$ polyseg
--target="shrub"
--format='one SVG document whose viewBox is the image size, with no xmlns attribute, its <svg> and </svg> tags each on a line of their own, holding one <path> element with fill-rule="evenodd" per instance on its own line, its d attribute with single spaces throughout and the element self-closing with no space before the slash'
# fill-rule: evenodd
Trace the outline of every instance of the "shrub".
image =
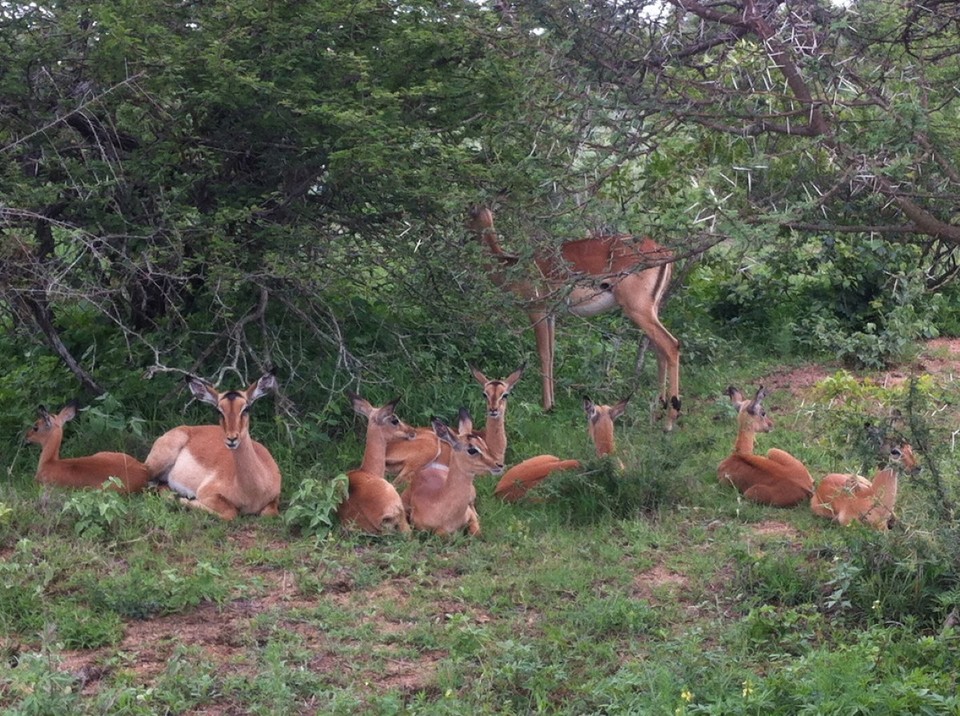
<svg viewBox="0 0 960 716">
<path fill-rule="evenodd" d="M 336 520 L 335 515 L 337 508 L 347 495 L 348 477 L 342 473 L 329 480 L 307 478 L 300 483 L 283 512 L 283 521 L 294 533 L 319 537 L 327 535 L 335 525 Z"/>
</svg>

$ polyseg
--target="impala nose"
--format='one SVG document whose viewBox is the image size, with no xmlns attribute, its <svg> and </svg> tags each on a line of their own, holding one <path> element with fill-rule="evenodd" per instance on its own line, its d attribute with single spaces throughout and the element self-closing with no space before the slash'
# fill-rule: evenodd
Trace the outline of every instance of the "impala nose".
<svg viewBox="0 0 960 716">
<path fill-rule="evenodd" d="M 234 450 L 238 448 L 240 442 L 239 437 L 235 436 L 229 436 L 225 438 L 225 443 L 228 449 Z"/>
</svg>

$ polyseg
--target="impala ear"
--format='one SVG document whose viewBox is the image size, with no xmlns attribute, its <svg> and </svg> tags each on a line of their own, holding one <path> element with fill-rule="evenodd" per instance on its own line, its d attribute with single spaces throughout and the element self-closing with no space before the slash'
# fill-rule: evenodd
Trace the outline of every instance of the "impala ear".
<svg viewBox="0 0 960 716">
<path fill-rule="evenodd" d="M 739 412 L 746 401 L 741 391 L 736 387 L 731 385 L 725 390 L 725 395 L 729 396 L 734 407 Z"/>
<path fill-rule="evenodd" d="M 384 404 L 381 409 L 388 414 L 394 414 L 397 404 L 401 401 L 401 396 L 397 396 L 397 397 Z"/>
<path fill-rule="evenodd" d="M 524 361 L 519 368 L 509 375 L 505 381 L 511 389 L 516 383 L 517 383 L 522 376 L 526 367 L 526 361 Z"/>
<path fill-rule="evenodd" d="M 432 426 L 436 434 L 440 440 L 452 446 L 457 446 L 457 440 L 447 425 L 443 421 L 438 418 L 432 418 Z"/>
<path fill-rule="evenodd" d="M 473 432 L 473 424 L 472 417 L 469 411 L 466 407 L 460 407 L 458 414 L 458 433 L 462 436 L 468 435 Z"/>
<path fill-rule="evenodd" d="M 185 380 L 191 392 L 195 398 L 201 401 L 215 406 L 218 404 L 219 394 L 212 385 L 201 379 L 191 375 L 186 375 Z"/>
<path fill-rule="evenodd" d="M 77 415 L 78 407 L 78 403 L 74 400 L 67 403 L 60 411 L 57 416 L 57 419 L 62 423 L 70 421 Z"/>
<path fill-rule="evenodd" d="M 625 412 L 629 398 L 620 401 L 610 408 L 610 416 L 611 420 L 615 420 L 619 417 Z"/>
<path fill-rule="evenodd" d="M 469 366 L 470 371 L 475 379 L 481 386 L 485 386 L 490 381 L 483 373 L 473 366 Z"/>
<path fill-rule="evenodd" d="M 766 395 L 765 387 L 760 386 L 754 398 L 749 403 L 746 408 L 751 415 L 756 415 L 762 408 L 761 402 Z"/>
<path fill-rule="evenodd" d="M 583 407 L 586 414 L 588 418 L 592 420 L 596 412 L 596 407 L 592 400 L 587 396 L 583 396 Z"/>
<path fill-rule="evenodd" d="M 52 422 L 52 418 L 53 418 L 44 405 L 39 405 L 37 410 L 38 418 L 44 422 L 48 427 Z"/>
<path fill-rule="evenodd" d="M 351 391 L 346 391 L 351 403 L 354 411 L 359 414 L 368 418 L 373 411 L 373 406 L 366 400 L 359 395 Z"/>
<path fill-rule="evenodd" d="M 271 370 L 259 378 L 257 382 L 249 386 L 246 391 L 248 405 L 267 394 L 276 392 L 278 388 L 278 383 L 276 378 Z"/>
</svg>

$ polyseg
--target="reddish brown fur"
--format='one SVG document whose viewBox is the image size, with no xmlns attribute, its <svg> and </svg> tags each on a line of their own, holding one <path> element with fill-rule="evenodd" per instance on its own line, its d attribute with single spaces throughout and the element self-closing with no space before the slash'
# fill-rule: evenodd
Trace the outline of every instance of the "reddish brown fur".
<svg viewBox="0 0 960 716">
<path fill-rule="evenodd" d="M 276 378 L 269 372 L 244 390 L 219 392 L 213 385 L 188 375 L 187 384 L 194 397 L 217 408 L 220 415 L 220 425 L 182 426 L 172 429 L 156 440 L 145 462 L 152 479 L 165 483 L 180 496 L 181 502 L 193 508 L 207 510 L 229 521 L 242 514 L 265 516 L 278 516 L 281 485 L 280 470 L 268 449 L 250 437 L 249 407 L 261 397 L 276 390 Z"/>
<path fill-rule="evenodd" d="M 487 405 L 486 410 L 486 420 L 484 430 L 477 431 L 484 439 L 493 456 L 498 462 L 504 463 L 507 445 L 507 438 L 505 428 L 505 419 L 507 408 L 507 400 L 513 388 L 522 376 L 526 365 L 522 365 L 504 380 L 490 379 L 477 369 L 471 366 L 470 370 L 476 381 L 481 385 Z"/>
<path fill-rule="evenodd" d="M 70 458 L 59 458 L 59 452 L 63 436 L 63 425 L 76 416 L 77 408 L 73 402 L 62 408 L 58 414 L 52 415 L 41 405 L 38 419 L 25 435 L 27 441 L 41 446 L 41 453 L 35 478 L 42 484 L 71 488 L 101 488 L 110 477 L 117 477 L 120 481 L 120 487 L 111 482 L 106 486 L 124 493 L 140 492 L 148 483 L 150 476 L 146 466 L 131 456 L 121 452 L 99 452 L 89 456 Z"/>
<path fill-rule="evenodd" d="M 407 508 L 410 522 L 416 529 L 429 531 L 442 536 L 448 536 L 465 529 L 472 535 L 480 534 L 480 525 L 475 506 L 476 492 L 473 482 L 475 476 L 486 473 L 500 474 L 504 467 L 491 453 L 483 439 L 472 430 L 472 422 L 467 411 L 462 408 L 458 435 L 453 433 L 443 422 L 435 419 L 433 425 L 439 439 L 450 447 L 449 465 L 434 463 L 414 476 L 402 499 Z"/>
<path fill-rule="evenodd" d="M 416 435 L 414 429 L 399 419 L 394 412 L 398 398 L 377 409 L 357 394 L 350 394 L 354 411 L 367 417 L 366 445 L 361 467 L 348 472 L 349 488 L 348 496 L 338 508 L 338 515 L 343 527 L 373 534 L 397 531 L 402 532 L 410 531 L 403 504 L 395 487 L 385 479 L 385 464 L 386 446 L 389 441 L 412 441 Z"/>
<path fill-rule="evenodd" d="M 523 499 L 529 491 L 538 485 L 547 477 L 557 471 L 577 469 L 581 467 L 580 461 L 574 459 L 564 460 L 551 455 L 539 455 L 525 460 L 507 470 L 495 488 L 494 495 L 507 502 L 514 502 Z"/>
<path fill-rule="evenodd" d="M 886 466 L 875 474 L 872 481 L 861 476 L 850 474 L 827 474 L 818 485 L 810 503 L 814 514 L 833 520 L 845 526 L 854 521 L 859 521 L 881 531 L 887 530 L 894 517 L 894 510 L 898 493 L 898 482 L 901 472 L 914 472 L 917 468 L 917 463 L 910 445 L 904 442 L 900 446 L 890 449 Z"/>
<path fill-rule="evenodd" d="M 528 459 L 510 468 L 495 487 L 494 494 L 505 501 L 514 502 L 523 499 L 527 493 L 556 471 L 576 469 L 581 467 L 581 461 L 560 459 L 552 455 L 540 455 Z M 614 422 L 625 410 L 629 399 L 625 399 L 612 406 L 595 404 L 586 396 L 583 403 L 587 419 L 588 435 L 594 445 L 596 456 L 603 457 L 611 455 L 615 452 Z M 624 469 L 621 461 L 620 468 Z"/>
<path fill-rule="evenodd" d="M 540 253 L 535 258 L 536 273 L 528 278 L 515 276 L 505 270 L 517 263 L 517 258 L 504 252 L 497 239 L 492 210 L 485 207 L 473 207 L 466 225 L 479 236 L 494 260 L 487 268 L 488 274 L 498 286 L 515 294 L 529 303 L 528 316 L 534 329 L 541 366 L 544 410 L 550 410 L 555 402 L 553 374 L 555 339 L 553 310 L 566 289 L 570 289 L 567 299 L 569 310 L 578 315 L 591 316 L 617 306 L 647 335 L 657 355 L 661 403 L 667 408 L 666 430 L 672 429 L 680 409 L 679 384 L 679 342 L 661 323 L 658 316 L 660 305 L 672 275 L 672 253 L 647 237 L 639 240 L 620 235 L 593 237 L 564 243 L 557 254 Z"/>
<path fill-rule="evenodd" d="M 773 424 L 764 411 L 761 402 L 765 392 L 762 386 L 752 401 L 744 400 L 739 390 L 732 387 L 727 391 L 738 410 L 739 431 L 732 454 L 721 462 L 718 468 L 718 479 L 733 485 L 747 498 L 758 503 L 781 507 L 794 506 L 813 495 L 813 482 L 807 469 L 801 462 L 783 450 L 770 449 L 765 457 L 753 454 L 755 433 L 772 431 Z"/>
</svg>

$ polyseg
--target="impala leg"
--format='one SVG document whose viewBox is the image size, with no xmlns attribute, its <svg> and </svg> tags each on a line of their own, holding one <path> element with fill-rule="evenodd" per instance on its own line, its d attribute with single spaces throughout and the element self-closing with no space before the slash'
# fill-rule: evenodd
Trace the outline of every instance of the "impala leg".
<svg viewBox="0 0 960 716">
<path fill-rule="evenodd" d="M 542 404 L 545 411 L 552 410 L 554 403 L 554 378 L 553 374 L 555 337 L 554 328 L 554 317 L 547 312 L 531 312 L 529 316 L 535 333 L 537 349 L 540 360 L 542 381 Z"/>
<path fill-rule="evenodd" d="M 237 517 L 238 511 L 233 505 L 218 495 L 210 495 L 204 497 L 202 501 L 199 497 L 193 499 L 180 496 L 179 501 L 183 504 L 193 509 L 198 509 L 211 513 L 229 521 Z"/>
<path fill-rule="evenodd" d="M 269 516 L 267 517 L 277 516 L 280 514 L 279 509 L 279 498 L 269 503 L 263 508 L 259 514 L 261 516 Z"/>
<path fill-rule="evenodd" d="M 656 314 L 647 307 L 638 310 L 623 306 L 623 310 L 628 316 L 648 337 L 657 357 L 659 399 L 667 414 L 665 430 L 672 430 L 680 411 L 679 382 L 679 342 L 660 322 Z"/>
<path fill-rule="evenodd" d="M 470 506 L 467 510 L 467 521 L 466 528 L 469 535 L 476 536 L 480 534 L 481 530 L 478 515 L 474 507 Z"/>
</svg>

